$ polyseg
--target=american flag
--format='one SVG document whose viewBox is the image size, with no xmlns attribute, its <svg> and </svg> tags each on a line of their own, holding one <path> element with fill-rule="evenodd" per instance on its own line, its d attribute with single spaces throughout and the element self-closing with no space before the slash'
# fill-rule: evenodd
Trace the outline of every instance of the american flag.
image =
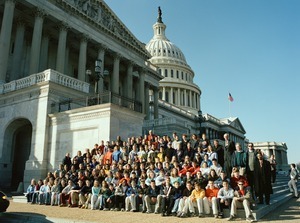
<svg viewBox="0 0 300 223">
<path fill-rule="evenodd" d="M 234 100 L 231 94 L 232 93 L 229 93 L 228 98 L 229 101 L 233 102 Z"/>
</svg>

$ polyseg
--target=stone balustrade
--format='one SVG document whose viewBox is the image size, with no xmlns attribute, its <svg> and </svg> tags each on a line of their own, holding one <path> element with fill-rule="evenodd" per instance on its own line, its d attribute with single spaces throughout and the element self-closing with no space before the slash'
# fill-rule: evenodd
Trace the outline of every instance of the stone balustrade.
<svg viewBox="0 0 300 223">
<path fill-rule="evenodd" d="M 185 110 L 180 108 L 180 107 L 174 105 L 166 102 L 162 100 L 159 100 L 159 104 L 164 106 L 167 107 L 168 107 L 174 110 L 175 111 L 180 112 L 186 115 L 187 116 L 193 117 L 194 119 L 195 115 L 194 114 Z"/>
<path fill-rule="evenodd" d="M 163 118 L 150 120 L 145 120 L 143 126 L 144 127 L 152 127 L 159 126 L 163 125 L 176 124 L 176 118 L 168 117 L 167 118 Z"/>
<path fill-rule="evenodd" d="M 90 84 L 68 76 L 51 69 L 49 69 L 42 72 L 25 77 L 21 79 L 15 80 L 5 84 L 0 85 L 0 94 L 8 93 L 17 90 L 25 88 L 34 85 L 38 83 L 45 82 L 49 81 L 67 87 L 80 91 L 87 93 L 89 92 L 89 88 Z"/>
</svg>

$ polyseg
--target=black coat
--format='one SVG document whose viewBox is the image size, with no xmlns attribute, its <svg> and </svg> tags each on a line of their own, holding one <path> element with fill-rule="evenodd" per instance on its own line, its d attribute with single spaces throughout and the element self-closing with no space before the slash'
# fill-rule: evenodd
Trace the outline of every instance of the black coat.
<svg viewBox="0 0 300 223">
<path fill-rule="evenodd" d="M 273 193 L 271 181 L 271 167 L 269 161 L 265 160 L 263 160 L 263 163 L 261 168 L 260 165 L 259 160 L 256 160 L 254 168 L 254 185 L 255 193 L 258 194 L 263 193 L 267 194 L 271 194 Z"/>
</svg>

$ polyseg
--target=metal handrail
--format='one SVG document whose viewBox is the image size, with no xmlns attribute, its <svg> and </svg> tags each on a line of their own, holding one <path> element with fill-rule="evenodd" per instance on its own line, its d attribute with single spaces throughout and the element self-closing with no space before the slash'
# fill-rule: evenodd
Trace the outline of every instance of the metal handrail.
<svg viewBox="0 0 300 223">
<path fill-rule="evenodd" d="M 59 112 L 61 112 L 78 108 L 86 107 L 96 105 L 110 103 L 124 107 L 134 111 L 142 113 L 142 103 L 138 101 L 119 95 L 110 91 L 107 91 L 100 94 L 92 94 L 86 97 L 78 98 L 70 98 L 56 102 L 52 102 L 51 107 L 52 113 Z"/>
</svg>

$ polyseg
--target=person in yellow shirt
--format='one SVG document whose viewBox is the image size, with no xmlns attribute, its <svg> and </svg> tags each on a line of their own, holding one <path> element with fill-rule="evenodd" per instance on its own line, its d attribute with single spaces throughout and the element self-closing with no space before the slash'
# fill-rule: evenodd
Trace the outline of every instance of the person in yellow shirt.
<svg viewBox="0 0 300 223">
<path fill-rule="evenodd" d="M 199 208 L 198 209 L 199 215 L 200 218 L 200 215 L 203 216 L 203 199 L 205 196 L 205 190 L 202 188 L 201 187 L 200 183 L 196 182 L 194 185 L 194 189 L 188 199 L 183 209 L 182 214 L 180 217 L 187 217 L 187 214 L 189 210 L 190 216 L 195 216 L 195 207 Z"/>
</svg>

